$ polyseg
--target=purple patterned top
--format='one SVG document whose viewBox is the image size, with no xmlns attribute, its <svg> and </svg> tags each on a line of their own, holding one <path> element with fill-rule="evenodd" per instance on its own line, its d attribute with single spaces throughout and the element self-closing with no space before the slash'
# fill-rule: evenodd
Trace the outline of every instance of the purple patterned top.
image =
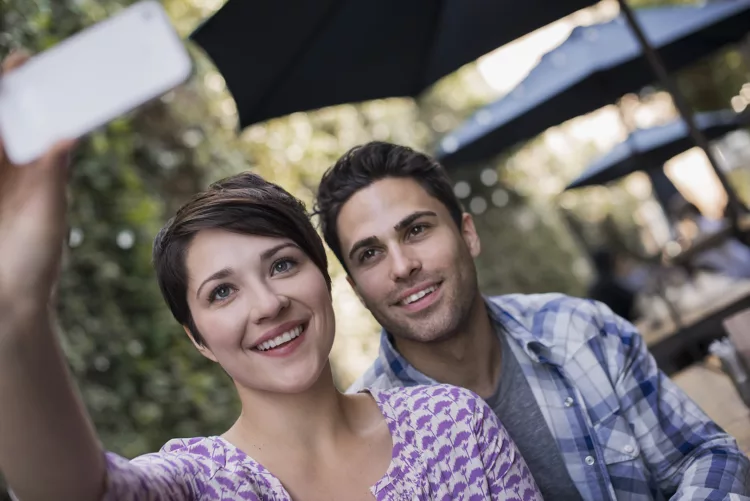
<svg viewBox="0 0 750 501">
<path fill-rule="evenodd" d="M 385 475 L 370 489 L 376 500 L 399 500 L 536 501 L 542 498 L 524 460 L 493 412 L 482 399 L 467 390 L 447 385 L 437 385 L 371 391 L 389 426 L 393 443 L 392 460 Z M 171 440 L 157 453 L 147 454 L 131 461 L 107 452 L 108 487 L 105 501 L 183 501 L 187 500 L 220 501 L 292 501 L 280 481 L 261 465 L 219 436 Z"/>
</svg>

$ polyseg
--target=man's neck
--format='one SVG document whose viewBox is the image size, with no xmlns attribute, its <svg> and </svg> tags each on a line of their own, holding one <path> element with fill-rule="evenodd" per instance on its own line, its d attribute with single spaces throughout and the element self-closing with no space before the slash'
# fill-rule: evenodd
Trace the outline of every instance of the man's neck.
<svg viewBox="0 0 750 501">
<path fill-rule="evenodd" d="M 444 340 L 431 343 L 424 343 L 400 339 L 394 340 L 397 350 L 411 365 L 424 374 L 439 382 L 466 388 L 485 398 L 493 394 L 499 378 L 501 361 L 501 346 L 482 296 L 478 294 L 465 323 L 459 326 L 456 332 L 449 334 Z"/>
</svg>

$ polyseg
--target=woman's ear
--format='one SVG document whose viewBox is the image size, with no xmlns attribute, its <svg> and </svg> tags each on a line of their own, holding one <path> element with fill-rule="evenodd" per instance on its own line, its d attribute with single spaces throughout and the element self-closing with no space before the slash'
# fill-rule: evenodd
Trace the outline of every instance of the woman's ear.
<svg viewBox="0 0 750 501">
<path fill-rule="evenodd" d="M 217 359 L 207 345 L 198 342 L 188 326 L 184 325 L 183 324 L 183 328 L 191 341 L 196 348 L 203 356 L 212 361 L 218 363 Z"/>
</svg>

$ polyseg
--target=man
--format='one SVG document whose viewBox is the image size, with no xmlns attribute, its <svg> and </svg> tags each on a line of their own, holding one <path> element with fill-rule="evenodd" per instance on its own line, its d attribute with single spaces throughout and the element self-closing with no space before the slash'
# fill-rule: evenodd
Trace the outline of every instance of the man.
<svg viewBox="0 0 750 501">
<path fill-rule="evenodd" d="M 634 321 L 636 316 L 636 291 L 625 286 L 618 275 L 618 266 L 623 258 L 615 251 L 605 248 L 600 248 L 593 252 L 592 258 L 597 274 L 587 293 L 587 297 L 605 304 L 617 315 L 630 322 Z"/>
<path fill-rule="evenodd" d="M 736 442 L 715 424 L 657 368 L 637 330 L 601 303 L 556 294 L 485 297 L 480 293 L 473 259 L 480 254 L 481 244 L 471 216 L 463 212 L 444 169 L 430 157 L 401 146 L 378 142 L 356 147 L 345 155 L 324 175 L 319 188 L 316 207 L 325 240 L 347 270 L 349 283 L 383 328 L 379 359 L 349 391 L 370 387 L 383 388 L 421 384 L 447 383 L 469 388 L 486 399 L 504 423 L 525 458 L 546 499 L 599 501 L 604 500 L 723 499 L 750 500 L 750 462 L 738 449 Z"/>
<path fill-rule="evenodd" d="M 719 244 L 698 254 L 692 259 L 690 264 L 696 269 L 717 273 L 736 280 L 750 279 L 750 247 L 736 238 L 732 237 L 724 240 Z M 729 217 L 727 213 L 723 219 L 711 219 L 704 216 L 700 210 L 681 195 L 675 195 L 670 205 L 670 217 L 678 237 L 689 242 L 721 232 Z"/>
</svg>

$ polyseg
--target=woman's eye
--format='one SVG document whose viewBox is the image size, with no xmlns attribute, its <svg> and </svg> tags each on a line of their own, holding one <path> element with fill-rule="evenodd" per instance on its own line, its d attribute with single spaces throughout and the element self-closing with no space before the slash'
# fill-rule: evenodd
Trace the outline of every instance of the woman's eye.
<svg viewBox="0 0 750 501">
<path fill-rule="evenodd" d="M 228 285 L 224 284 L 220 285 L 213 290 L 209 298 L 209 301 L 212 302 L 218 301 L 226 299 L 230 296 L 234 289 Z"/>
<path fill-rule="evenodd" d="M 410 230 L 410 235 L 412 236 L 416 236 L 424 232 L 426 228 L 426 225 L 414 225 Z"/>
<path fill-rule="evenodd" d="M 284 273 L 289 271 L 293 268 L 296 263 L 290 259 L 282 259 L 275 262 L 272 267 L 272 274 Z"/>
</svg>

